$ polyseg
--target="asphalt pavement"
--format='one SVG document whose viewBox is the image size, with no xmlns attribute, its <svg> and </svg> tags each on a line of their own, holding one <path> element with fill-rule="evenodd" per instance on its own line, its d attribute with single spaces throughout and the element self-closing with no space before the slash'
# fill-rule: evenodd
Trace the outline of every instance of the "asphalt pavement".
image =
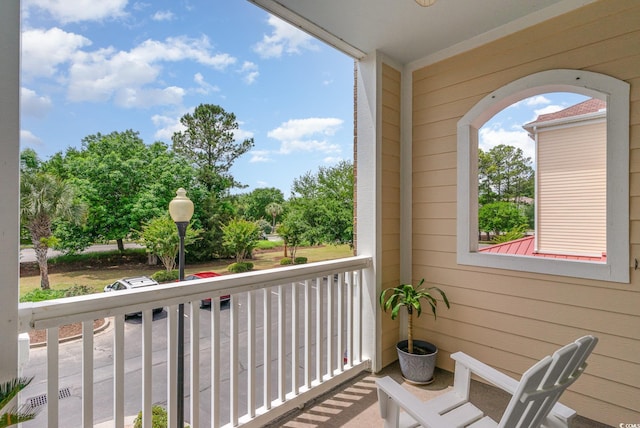
<svg viewBox="0 0 640 428">
<path fill-rule="evenodd" d="M 97 245 L 93 245 L 82 251 L 82 253 L 103 252 L 117 250 L 117 244 L 99 244 Z M 28 248 L 20 250 L 20 262 L 35 262 L 36 260 L 35 251 L 31 248 Z M 64 254 L 61 252 L 50 248 L 48 251 L 47 256 L 49 258 L 55 257 Z M 137 243 L 125 243 L 125 248 L 144 248 L 143 246 Z"/>
</svg>

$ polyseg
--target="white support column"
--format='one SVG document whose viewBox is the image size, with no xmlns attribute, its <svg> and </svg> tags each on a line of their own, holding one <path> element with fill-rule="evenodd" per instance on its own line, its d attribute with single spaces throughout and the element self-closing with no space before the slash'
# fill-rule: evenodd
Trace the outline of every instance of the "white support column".
<svg viewBox="0 0 640 428">
<path fill-rule="evenodd" d="M 3 202 L 0 206 L 0 273 L 2 280 L 0 287 L 0 346 L 0 380 L 4 381 L 17 376 L 18 358 L 18 306 L 19 284 L 19 139 L 20 132 L 19 103 L 20 80 L 19 75 L 20 43 L 20 0 L 1 0 L 0 6 L 0 68 L 0 140 L 0 198 Z"/>
<path fill-rule="evenodd" d="M 382 67 L 381 56 L 376 51 L 358 62 L 357 67 L 357 215 L 357 247 L 359 255 L 370 255 L 374 261 L 371 269 L 366 269 L 362 279 L 363 295 L 362 309 L 363 323 L 363 357 L 371 359 L 373 372 L 381 370 L 381 353 L 380 344 L 381 324 L 377 300 L 381 282 L 381 274 L 378 269 L 382 254 L 380 245 L 381 239 L 381 150 L 382 138 L 381 131 Z"/>
</svg>

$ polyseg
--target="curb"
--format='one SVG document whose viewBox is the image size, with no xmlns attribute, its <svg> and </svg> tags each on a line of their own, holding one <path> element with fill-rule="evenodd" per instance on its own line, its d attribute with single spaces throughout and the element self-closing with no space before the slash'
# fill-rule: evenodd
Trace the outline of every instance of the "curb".
<svg viewBox="0 0 640 428">
<path fill-rule="evenodd" d="M 93 330 L 94 335 L 103 331 L 107 329 L 110 325 L 110 318 L 104 318 L 104 322 L 103 325 Z M 64 343 L 83 338 L 81 333 L 76 335 L 67 337 L 59 339 L 59 343 Z M 35 348 L 46 347 L 47 343 L 48 342 L 44 341 L 30 344 L 30 348 Z"/>
</svg>

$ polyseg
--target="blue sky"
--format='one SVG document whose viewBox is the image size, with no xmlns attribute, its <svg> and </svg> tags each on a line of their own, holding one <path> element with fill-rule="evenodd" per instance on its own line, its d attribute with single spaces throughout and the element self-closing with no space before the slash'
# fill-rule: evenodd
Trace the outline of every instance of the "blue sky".
<svg viewBox="0 0 640 428">
<path fill-rule="evenodd" d="M 146 143 L 160 140 L 170 144 L 171 135 L 179 128 L 179 118 L 202 103 L 217 104 L 236 115 L 241 127 L 235 136 L 239 139 L 254 137 L 255 148 L 236 161 L 232 172 L 239 181 L 249 186 L 244 192 L 260 187 L 279 187 L 288 198 L 292 180 L 321 166 L 330 166 L 341 160 L 353 160 L 353 60 L 243 0 L 158 0 L 150 1 L 106 0 L 22 0 L 21 148 L 33 147 L 43 160 L 69 147 L 78 147 L 86 135 L 131 129 L 138 131 Z"/>
</svg>

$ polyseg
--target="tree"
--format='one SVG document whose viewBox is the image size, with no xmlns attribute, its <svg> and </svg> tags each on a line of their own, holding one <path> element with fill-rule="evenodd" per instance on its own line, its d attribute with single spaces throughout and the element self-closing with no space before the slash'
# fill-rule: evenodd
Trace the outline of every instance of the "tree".
<svg viewBox="0 0 640 428">
<path fill-rule="evenodd" d="M 508 201 L 520 203 L 523 197 L 534 197 L 534 172 L 532 166 L 531 158 L 525 157 L 522 149 L 511 146 L 500 144 L 485 152 L 479 148 L 478 155 L 479 204 L 483 204 L 500 201 Z"/>
<path fill-rule="evenodd" d="M 175 269 L 177 255 L 178 255 L 180 243 L 176 225 L 168 213 L 150 220 L 143 228 L 140 243 L 146 247 L 146 251 L 156 255 L 161 261 L 167 271 L 171 271 Z M 188 246 L 197 241 L 200 231 L 188 225 L 185 236 L 185 246 Z"/>
<path fill-rule="evenodd" d="M 88 219 L 84 233 L 88 234 L 93 241 L 116 240 L 120 251 L 124 250 L 123 239 L 130 235 L 131 230 L 139 230 L 141 220 L 135 216 L 134 209 L 142 191 L 154 180 L 149 176 L 147 151 L 147 147 L 137 133 L 131 130 L 123 132 L 115 132 L 105 135 L 99 133 L 85 137 L 82 141 L 82 150 L 70 149 L 65 154 L 60 174 L 67 174 L 78 189 L 80 195 L 89 208 Z"/>
<path fill-rule="evenodd" d="M 492 232 L 498 236 L 500 233 L 528 226 L 528 220 L 515 203 L 509 202 L 494 202 L 482 206 L 479 210 L 478 216 L 479 228 L 487 233 Z"/>
<path fill-rule="evenodd" d="M 272 217 L 272 230 L 275 230 L 276 224 L 276 219 L 283 211 L 283 206 L 275 202 L 271 202 L 273 203 L 269 203 L 265 208 L 265 211 L 268 215 Z"/>
<path fill-rule="evenodd" d="M 247 220 L 254 221 L 264 218 L 267 213 L 266 208 L 270 203 L 284 204 L 284 195 L 280 189 L 271 187 L 272 188 L 258 188 L 248 193 L 242 194 L 238 196 L 238 200 L 239 214 Z"/>
<path fill-rule="evenodd" d="M 137 235 L 145 220 L 161 216 L 166 213 L 169 203 L 175 196 L 178 188 L 192 189 L 195 185 L 195 172 L 188 162 L 171 151 L 165 143 L 156 142 L 148 146 L 144 155 L 145 162 L 143 174 L 146 178 L 142 185 L 139 193 L 132 206 L 131 219 L 132 232 Z"/>
<path fill-rule="evenodd" d="M 232 254 L 234 254 L 237 262 L 241 262 L 247 258 L 250 258 L 253 250 L 257 244 L 260 236 L 260 230 L 257 224 L 243 219 L 234 219 L 222 228 L 224 240 L 224 244 Z"/>
<path fill-rule="evenodd" d="M 84 206 L 74 200 L 75 195 L 72 187 L 67 183 L 50 174 L 39 172 L 23 172 L 21 176 L 20 191 L 20 208 L 21 224 L 28 229 L 35 252 L 40 271 L 41 289 L 49 289 L 48 266 L 47 256 L 48 248 L 56 242 L 52 232 L 52 224 L 55 219 L 63 218 L 77 222 L 83 221 Z"/>
<path fill-rule="evenodd" d="M 297 248 L 302 244 L 304 231 L 308 230 L 309 226 L 304 220 L 302 212 L 293 210 L 288 212 L 283 220 L 277 229 L 277 233 L 284 241 L 284 257 L 287 257 L 287 249 L 290 249 L 291 258 L 295 259 Z"/>
<path fill-rule="evenodd" d="M 292 188 L 292 196 L 289 201 L 288 210 L 298 211 L 304 220 L 306 227 L 303 233 L 303 239 L 311 244 L 322 243 L 351 243 L 353 239 L 353 222 L 354 214 L 353 195 L 354 191 L 353 172 L 353 165 L 349 162 L 343 161 L 332 167 L 320 167 L 316 174 L 307 173 L 294 181 Z"/>
<path fill-rule="evenodd" d="M 187 113 L 179 120 L 186 130 L 177 132 L 172 136 L 173 150 L 178 154 L 185 157 L 196 169 L 199 182 L 203 184 L 208 191 L 221 195 L 230 188 L 242 186 L 228 172 L 237 158 L 248 151 L 255 145 L 252 138 L 246 139 L 241 142 L 236 142 L 234 132 L 239 127 L 234 114 L 226 111 L 218 105 L 202 104 L 195 108 L 194 114 Z"/>
</svg>

